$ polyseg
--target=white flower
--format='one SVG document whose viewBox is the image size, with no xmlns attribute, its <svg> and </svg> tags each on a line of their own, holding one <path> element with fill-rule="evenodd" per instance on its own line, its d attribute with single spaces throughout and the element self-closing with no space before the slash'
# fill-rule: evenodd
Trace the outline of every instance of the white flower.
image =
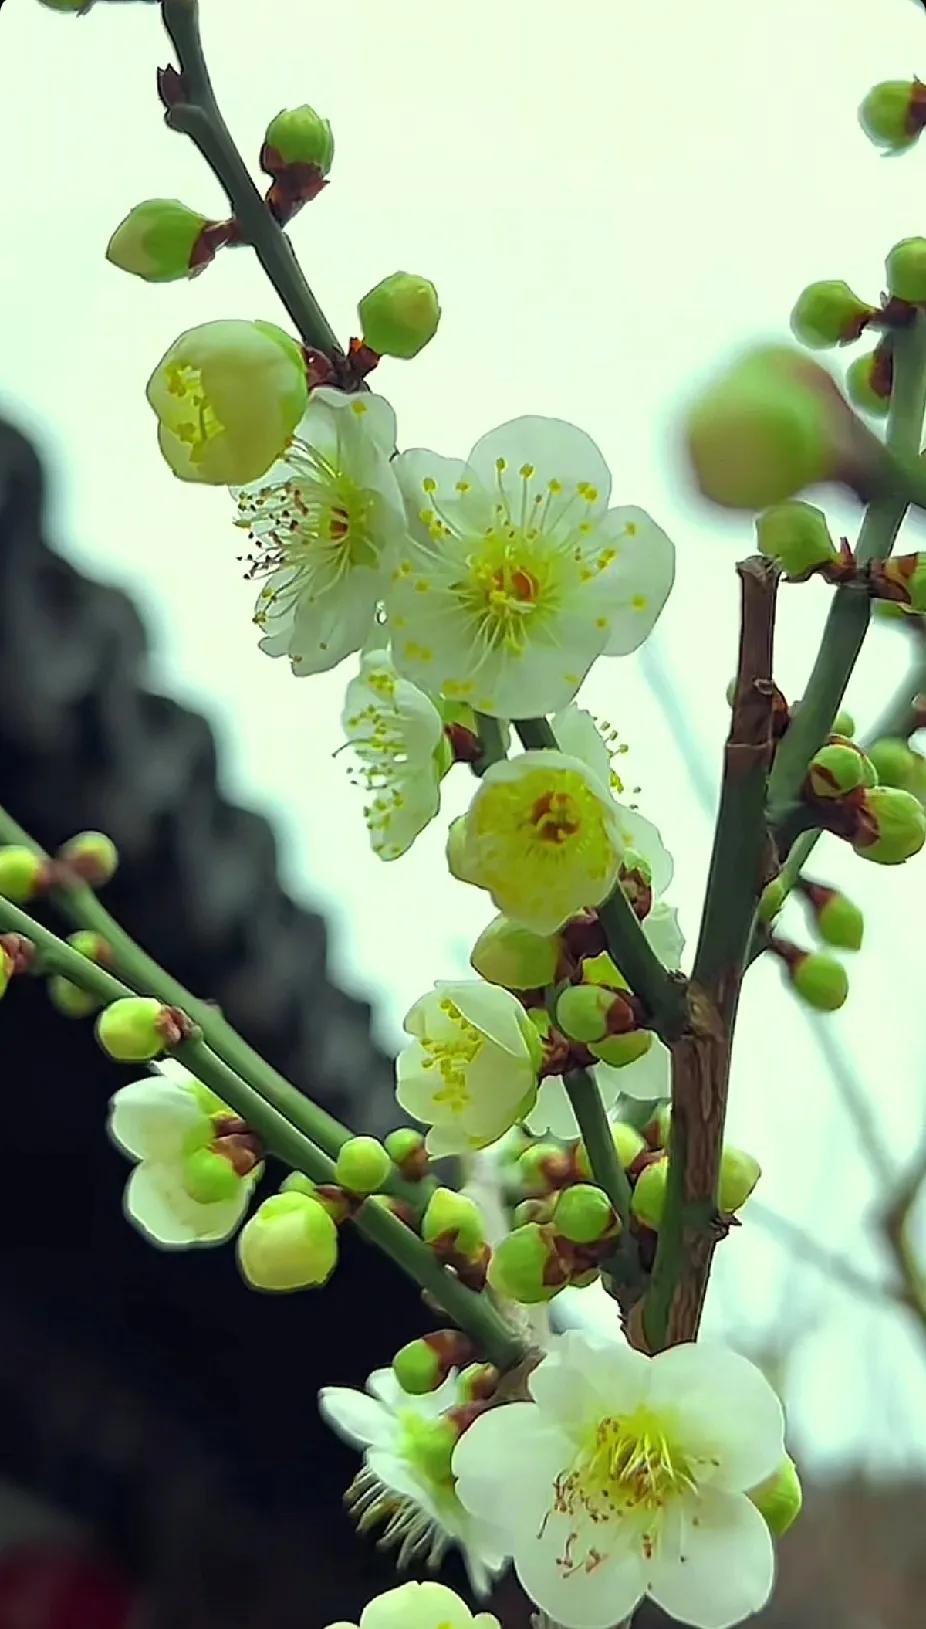
<svg viewBox="0 0 926 1629">
<path fill-rule="evenodd" d="M 721 1348 L 682 1344 L 651 1359 L 626 1347 L 570 1331 L 532 1373 L 528 1384 L 533 1401 L 489 1409 L 464 1433 L 452 1457 L 459 1497 L 469 1510 L 500 1529 L 526 1593 L 564 1629 L 609 1629 L 631 1614 L 644 1595 L 649 1595 L 672 1617 L 703 1629 L 724 1629 L 763 1607 L 772 1589 L 774 1557 L 767 1525 L 746 1494 L 775 1471 L 784 1456 L 782 1407 L 762 1373 L 746 1359 Z"/>
<path fill-rule="evenodd" d="M 363 655 L 359 674 L 348 683 L 341 724 L 359 762 L 370 800 L 364 811 L 373 851 L 386 861 L 403 855 L 440 807 L 440 782 L 452 759 L 440 714 L 427 696 L 408 680 L 398 674 L 385 650 L 372 650 Z"/>
<path fill-rule="evenodd" d="M 407 1033 L 414 1038 L 397 1057 L 397 1100 L 405 1111 L 430 1126 L 426 1141 L 429 1152 L 435 1156 L 465 1152 L 490 1145 L 522 1117 L 533 1103 L 542 1051 L 539 1034 L 519 1001 L 508 991 L 478 980 L 440 982 L 412 1006 L 403 1023 Z"/>
<path fill-rule="evenodd" d="M 232 1181 L 235 1172 L 223 1160 L 217 1169 L 229 1196 L 207 1201 L 193 1196 L 202 1189 L 192 1178 L 190 1159 L 207 1150 L 221 1133 L 223 1120 L 238 1125 L 231 1111 L 182 1066 L 170 1059 L 157 1066 L 159 1071 L 118 1089 L 110 1101 L 109 1132 L 119 1148 L 137 1163 L 125 1187 L 124 1206 L 128 1220 L 155 1244 L 174 1249 L 223 1243 L 235 1232 L 247 1209 L 254 1186 L 263 1171 L 260 1163 Z"/>
<path fill-rule="evenodd" d="M 406 500 L 412 542 L 401 552 L 386 599 L 396 665 L 431 693 L 465 700 L 479 711 L 509 719 L 554 712 L 572 699 L 597 656 L 627 654 L 642 642 L 658 617 L 673 582 L 674 552 L 670 540 L 640 508 L 607 508 L 611 477 L 597 446 L 581 430 L 555 419 L 528 417 L 511 421 L 481 437 L 465 463 L 416 448 L 400 455 L 396 472 Z"/>
<path fill-rule="evenodd" d="M 430 1566 L 436 1569 L 449 1546 L 460 1548 L 474 1591 L 484 1597 L 505 1563 L 505 1553 L 492 1529 L 460 1505 L 449 1463 L 456 1433 L 440 1420 L 444 1412 L 464 1402 L 455 1371 L 433 1393 L 413 1397 L 401 1390 L 391 1368 L 372 1372 L 367 1381 L 367 1395 L 349 1388 L 325 1387 L 318 1396 L 321 1415 L 347 1442 L 363 1451 L 364 1467 L 348 1491 L 347 1500 L 361 1531 L 384 1523 L 381 1547 L 398 1547 L 398 1565 L 402 1567 L 424 1552 Z"/>
<path fill-rule="evenodd" d="M 433 1582 L 410 1582 L 377 1597 L 368 1604 L 361 1616 L 359 1629 L 501 1629 L 497 1618 L 489 1613 L 479 1613 L 473 1616 L 464 1602 L 451 1589 Z M 343 1623 L 329 1625 L 327 1629 L 358 1629 L 356 1625 Z"/>
<path fill-rule="evenodd" d="M 405 536 L 405 520 L 400 493 L 389 461 L 395 446 L 395 417 L 389 403 L 372 393 L 349 395 L 325 386 L 312 391 L 307 409 L 284 455 L 260 480 L 236 491 L 240 525 L 249 531 L 248 575 L 267 578 L 257 600 L 255 620 L 264 633 L 260 648 L 272 656 L 287 655 L 297 676 L 328 670 L 363 646 L 372 628 L 391 564 L 391 552 Z"/>
</svg>

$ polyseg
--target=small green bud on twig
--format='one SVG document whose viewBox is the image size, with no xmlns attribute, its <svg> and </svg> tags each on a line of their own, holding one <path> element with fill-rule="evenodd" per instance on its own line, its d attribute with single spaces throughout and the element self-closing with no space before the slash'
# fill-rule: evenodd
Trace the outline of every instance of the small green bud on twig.
<svg viewBox="0 0 926 1629">
<path fill-rule="evenodd" d="M 375 1138 L 368 1136 L 351 1137 L 343 1144 L 338 1152 L 335 1165 L 335 1182 L 350 1193 L 365 1197 L 382 1188 L 393 1165 L 386 1150 Z"/>
<path fill-rule="evenodd" d="M 325 1209 L 313 1198 L 294 1190 L 274 1195 L 263 1202 L 241 1231 L 237 1248 L 238 1262 L 243 1275 L 252 1288 L 278 1293 L 323 1285 L 333 1272 L 338 1256 L 337 1228 Z"/>
<path fill-rule="evenodd" d="M 764 1482 L 750 1491 L 748 1496 L 764 1518 L 773 1536 L 779 1538 L 793 1525 L 801 1511 L 803 1499 L 801 1485 L 796 1466 L 790 1456 L 786 1455 L 776 1472 Z"/>
<path fill-rule="evenodd" d="M 802 291 L 791 313 L 791 328 L 796 338 L 811 348 L 825 348 L 848 343 L 858 339 L 870 320 L 876 313 L 876 309 L 856 295 L 846 282 L 841 280 L 825 280 L 812 283 Z"/>
<path fill-rule="evenodd" d="M 873 143 L 890 153 L 901 153 L 914 144 L 926 124 L 926 88 L 919 79 L 878 82 L 866 95 L 859 109 L 859 118 L 862 128 Z"/>
<path fill-rule="evenodd" d="M 378 354 L 403 359 L 411 359 L 421 351 L 436 334 L 441 314 L 436 289 L 429 280 L 403 272 L 396 272 L 379 283 L 359 301 L 358 314 L 362 329 L 362 342 Z"/>
</svg>

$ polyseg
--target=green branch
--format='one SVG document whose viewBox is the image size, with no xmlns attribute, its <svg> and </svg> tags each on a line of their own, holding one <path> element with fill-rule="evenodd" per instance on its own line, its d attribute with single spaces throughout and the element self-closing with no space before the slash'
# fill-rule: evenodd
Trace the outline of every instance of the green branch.
<svg viewBox="0 0 926 1629">
<path fill-rule="evenodd" d="M 651 947 L 622 889 L 618 886 L 607 900 L 597 908 L 597 913 L 606 937 L 610 954 L 632 990 L 641 1000 L 656 1032 L 667 1042 L 683 1032 L 687 1022 L 685 982 L 680 976 L 669 973 Z"/>
<path fill-rule="evenodd" d="M 507 755 L 503 721 L 496 717 L 476 712 L 475 717 L 477 733 L 481 749 L 481 756 L 473 766 L 474 773 L 480 777 L 494 764 L 505 759 Z"/>
<path fill-rule="evenodd" d="M 366 1201 L 352 1219 L 359 1231 L 437 1301 L 498 1367 L 509 1368 L 526 1354 L 524 1345 L 497 1312 L 489 1299 L 466 1288 L 407 1226 L 375 1201 Z M 320 1184 L 336 1183 L 336 1167 L 329 1156 L 211 1050 L 204 1037 L 185 1040 L 170 1050 L 189 1070 L 246 1121 L 272 1155 Z M 137 992 L 63 941 L 19 908 L 0 896 L 0 929 L 25 936 L 36 947 L 42 970 L 59 973 L 107 1004 Z"/>
<path fill-rule="evenodd" d="M 605 1192 L 625 1231 L 629 1227 L 631 1190 L 626 1173 L 617 1155 L 611 1129 L 598 1086 L 593 1076 L 585 1068 L 569 1071 L 564 1077 L 564 1085 L 576 1117 L 589 1160 L 595 1183 Z"/>
<path fill-rule="evenodd" d="M 528 719 L 514 720 L 513 725 L 523 747 L 528 750 L 535 749 L 558 749 L 558 742 L 551 726 L 545 717 L 537 717 Z"/>
<path fill-rule="evenodd" d="M 227 196 L 233 214 L 306 345 L 336 359 L 344 354 L 304 275 L 289 240 L 258 191 L 221 114 L 208 73 L 199 30 L 198 0 L 162 0 L 163 23 L 175 47 L 182 72 L 184 99 L 169 106 L 166 117 L 169 127 L 189 136 L 208 163 Z"/>
</svg>

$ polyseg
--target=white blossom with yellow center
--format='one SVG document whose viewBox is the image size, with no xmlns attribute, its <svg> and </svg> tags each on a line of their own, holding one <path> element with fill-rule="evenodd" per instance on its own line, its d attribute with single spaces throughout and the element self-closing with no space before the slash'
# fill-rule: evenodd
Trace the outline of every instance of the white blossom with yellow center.
<svg viewBox="0 0 926 1629">
<path fill-rule="evenodd" d="M 263 580 L 254 617 L 262 632 L 261 649 L 272 656 L 287 655 L 297 676 L 328 670 L 365 645 L 372 632 L 395 554 L 405 537 L 405 514 L 390 459 L 395 449 L 396 426 L 393 410 L 384 399 L 370 393 L 348 394 L 327 387 L 314 389 L 307 408 L 282 459 L 259 481 L 235 491 L 239 512 L 237 524 L 248 531 L 247 575 Z"/>
<path fill-rule="evenodd" d="M 391 1368 L 373 1371 L 366 1381 L 366 1393 L 339 1386 L 323 1387 L 319 1393 L 319 1412 L 338 1434 L 363 1454 L 363 1466 L 345 1499 L 361 1531 L 380 1531 L 379 1546 L 395 1550 L 399 1569 L 423 1557 L 435 1571 L 449 1548 L 459 1548 L 474 1592 L 485 1598 L 506 1562 L 494 1531 L 468 1512 L 457 1499 L 450 1463 L 454 1438 L 440 1417 L 465 1401 L 456 1370 L 432 1393 L 414 1397 L 402 1391 Z"/>
<path fill-rule="evenodd" d="M 412 1040 L 397 1057 L 397 1099 L 402 1109 L 430 1127 L 426 1139 L 429 1152 L 435 1156 L 461 1153 L 491 1145 L 530 1110 L 535 1096 L 542 1050 L 538 1032 L 519 1001 L 505 989 L 475 980 L 441 982 L 412 1006 L 403 1023 Z"/>
<path fill-rule="evenodd" d="M 600 905 L 615 885 L 624 848 L 620 825 L 621 809 L 593 772 L 577 759 L 551 749 L 538 749 L 495 764 L 485 774 L 461 825 L 456 823 L 447 856 L 454 876 L 488 890 L 497 908 L 511 920 L 539 934 L 551 934 L 580 909 Z"/>
<path fill-rule="evenodd" d="M 654 625 L 673 583 L 674 551 L 670 540 L 642 509 L 627 507 L 607 508 L 612 479 L 600 451 L 584 432 L 559 420 L 525 416 L 484 435 L 465 462 L 418 449 L 404 452 L 395 463 L 406 502 L 412 539 L 396 563 L 386 600 L 396 666 L 431 693 L 465 701 L 483 713 L 515 719 L 553 712 L 575 695 L 592 662 L 601 654 L 623 655 L 637 648 Z"/>
<path fill-rule="evenodd" d="M 435 1582 L 409 1582 L 376 1597 L 365 1607 L 358 1625 L 344 1621 L 329 1625 L 327 1629 L 500 1629 L 498 1618 L 489 1613 L 472 1614 L 464 1601 L 452 1590 Z"/>
<path fill-rule="evenodd" d="M 347 686 L 341 724 L 359 765 L 359 774 L 369 798 L 363 810 L 373 851 L 386 861 L 402 856 L 437 812 L 440 804 L 440 783 L 453 758 L 440 715 L 430 698 L 396 671 L 386 650 L 372 650 L 363 655 L 359 673 Z"/>
<path fill-rule="evenodd" d="M 652 1359 L 623 1346 L 570 1331 L 528 1378 L 532 1401 L 488 1410 L 463 1435 L 452 1457 L 459 1498 L 470 1511 L 499 1527 L 526 1593 L 563 1629 L 609 1629 L 629 1616 L 647 1594 L 671 1617 L 702 1629 L 725 1629 L 762 1608 L 772 1590 L 774 1559 L 769 1529 L 747 1494 L 778 1468 L 784 1453 L 782 1409 L 761 1370 L 731 1351 L 699 1344 L 676 1346 Z"/>
</svg>

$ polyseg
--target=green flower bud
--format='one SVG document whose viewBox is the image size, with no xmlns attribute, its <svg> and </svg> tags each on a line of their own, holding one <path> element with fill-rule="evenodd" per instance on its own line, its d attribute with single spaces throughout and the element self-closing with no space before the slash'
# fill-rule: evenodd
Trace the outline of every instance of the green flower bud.
<svg viewBox="0 0 926 1629">
<path fill-rule="evenodd" d="M 617 1120 L 611 1124 L 612 1140 L 620 1163 L 626 1169 L 632 1165 L 646 1145 L 643 1137 L 635 1127 Z M 593 1181 L 591 1165 L 584 1142 L 576 1143 L 574 1154 L 575 1174 L 585 1182 Z"/>
<path fill-rule="evenodd" d="M 241 1179 L 227 1158 L 207 1146 L 190 1151 L 184 1158 L 182 1164 L 182 1179 L 185 1190 L 197 1202 L 205 1204 L 222 1202 L 232 1198 L 238 1190 Z"/>
<path fill-rule="evenodd" d="M 646 1145 L 653 1150 L 667 1148 L 671 1125 L 671 1104 L 667 1102 L 659 1105 L 651 1119 L 644 1128 L 644 1137 Z"/>
<path fill-rule="evenodd" d="M 812 283 L 802 291 L 791 313 L 791 327 L 796 339 L 810 348 L 824 348 L 857 340 L 873 312 L 873 308 L 858 297 L 844 280 L 824 280 Z"/>
<path fill-rule="evenodd" d="M 528 1198 L 518 1203 L 514 1208 L 512 1215 L 513 1224 L 517 1228 L 531 1222 L 549 1222 L 552 1217 L 556 1197 L 555 1193 L 541 1198 Z"/>
<path fill-rule="evenodd" d="M 488 982 L 514 991 L 543 988 L 554 981 L 560 954 L 559 936 L 539 936 L 499 914 L 481 933 L 471 953 L 470 962 L 475 971 Z"/>
<path fill-rule="evenodd" d="M 298 1192 L 290 1191 L 272 1196 L 263 1202 L 240 1232 L 237 1252 L 239 1265 L 245 1280 L 254 1288 L 275 1293 L 323 1285 L 334 1270 L 338 1253 L 337 1228 L 326 1210 L 312 1198 Z"/>
<path fill-rule="evenodd" d="M 159 999 L 135 996 L 117 999 L 105 1008 L 97 1020 L 96 1029 L 97 1038 L 104 1051 L 117 1062 L 148 1061 L 158 1056 L 164 1049 L 162 1018 L 165 1009 Z"/>
<path fill-rule="evenodd" d="M 524 1194 L 529 1197 L 546 1195 L 553 1188 L 562 1186 L 569 1178 L 569 1159 L 556 1144 L 539 1142 L 525 1150 L 519 1157 L 517 1163 L 518 1175 Z"/>
<path fill-rule="evenodd" d="M 821 939 L 830 946 L 855 951 L 861 948 L 864 931 L 864 916 L 859 907 L 845 895 L 833 890 L 829 897 L 816 912 L 816 923 Z"/>
<path fill-rule="evenodd" d="M 80 833 L 68 840 L 58 852 L 58 858 L 84 881 L 94 888 L 101 887 L 110 880 L 118 868 L 119 856 L 116 844 L 103 832 L 89 831 Z"/>
<path fill-rule="evenodd" d="M 489 1267 L 488 1278 L 492 1289 L 503 1298 L 525 1304 L 539 1304 L 553 1299 L 568 1283 L 569 1274 L 558 1254 L 553 1226 L 530 1223 L 514 1230 L 496 1245 Z"/>
<path fill-rule="evenodd" d="M 14 962 L 12 956 L 0 944 L 0 1000 L 5 995 L 14 971 Z"/>
<path fill-rule="evenodd" d="M 444 1187 L 438 1187 L 432 1194 L 422 1218 L 421 1228 L 422 1238 L 430 1245 L 447 1236 L 452 1245 L 463 1257 L 475 1257 L 480 1253 L 486 1241 L 485 1222 L 478 1205 L 470 1197 Z"/>
<path fill-rule="evenodd" d="M 868 92 L 859 109 L 859 119 L 865 133 L 874 144 L 892 153 L 899 153 L 914 144 L 926 121 L 923 102 L 924 86 L 915 78 L 911 80 L 886 81 L 878 83 Z"/>
<path fill-rule="evenodd" d="M 912 304 L 921 304 L 926 301 L 926 237 L 911 237 L 900 241 L 890 250 L 886 262 L 886 275 L 889 292 L 894 297 Z"/>
<path fill-rule="evenodd" d="M 412 359 L 434 337 L 441 317 L 436 288 L 427 279 L 398 271 L 380 282 L 361 299 L 358 306 L 363 342 L 379 354 L 404 359 Z"/>
<path fill-rule="evenodd" d="M 805 580 L 814 570 L 838 558 L 838 552 L 834 544 L 823 511 L 798 499 L 765 510 L 756 520 L 757 541 L 760 552 L 767 557 L 776 560 L 791 581 Z"/>
<path fill-rule="evenodd" d="M 47 982 L 47 992 L 52 1005 L 65 1017 L 77 1019 L 84 1018 L 98 1011 L 103 1004 L 99 997 L 85 990 L 75 983 L 60 975 L 53 975 Z"/>
<path fill-rule="evenodd" d="M 725 1145 L 722 1151 L 718 1189 L 718 1207 L 724 1214 L 731 1215 L 740 1210 L 753 1191 L 761 1175 L 761 1168 L 752 1155 Z"/>
<path fill-rule="evenodd" d="M 597 1059 L 613 1067 L 620 1068 L 636 1061 L 647 1054 L 653 1043 L 653 1033 L 647 1030 L 635 1030 L 622 1034 L 609 1035 L 601 1041 L 588 1043 L 588 1048 Z"/>
<path fill-rule="evenodd" d="M 94 0 L 38 0 L 43 6 L 56 12 L 78 14 L 89 10 Z"/>
<path fill-rule="evenodd" d="M 838 799 L 862 787 L 874 784 L 877 777 L 871 762 L 858 746 L 849 740 L 831 739 L 815 754 L 809 765 L 807 775 L 807 791 L 816 799 Z"/>
<path fill-rule="evenodd" d="M 421 1180 L 427 1174 L 429 1163 L 424 1134 L 412 1127 L 402 1127 L 388 1134 L 384 1140 L 385 1149 L 391 1160 L 406 1179 L 413 1181 Z"/>
<path fill-rule="evenodd" d="M 494 1395 L 501 1377 L 500 1372 L 492 1363 L 478 1362 L 469 1365 L 461 1371 L 458 1377 L 462 1400 L 466 1403 L 486 1400 Z"/>
<path fill-rule="evenodd" d="M 462 815 L 453 819 L 448 826 L 445 852 L 449 872 L 455 879 L 469 883 L 470 877 L 465 862 L 466 838 L 466 817 Z"/>
<path fill-rule="evenodd" d="M 317 1195 L 316 1184 L 301 1171 L 291 1171 L 281 1182 L 279 1192 L 284 1193 L 295 1192 L 313 1198 Z"/>
<path fill-rule="evenodd" d="M 608 1197 L 598 1186 L 580 1183 L 563 1190 L 557 1198 L 552 1220 L 557 1232 L 572 1242 L 579 1244 L 591 1244 L 615 1234 L 619 1228 L 619 1223 Z"/>
<path fill-rule="evenodd" d="M 106 259 L 120 269 L 151 283 L 168 282 L 190 277 L 212 257 L 211 252 L 198 259 L 196 252 L 204 228 L 209 225 L 208 219 L 175 199 L 150 199 L 134 207 L 113 233 L 106 251 Z"/>
<path fill-rule="evenodd" d="M 349 1138 L 339 1149 L 335 1165 L 335 1182 L 352 1194 L 366 1196 L 380 1189 L 384 1184 L 392 1166 L 389 1155 L 381 1143 L 368 1135 Z"/>
<path fill-rule="evenodd" d="M 29 900 L 38 890 L 42 882 L 46 864 L 41 857 L 23 845 L 1 845 L 0 850 L 0 895 L 15 903 L 23 903 Z"/>
<path fill-rule="evenodd" d="M 833 733 L 850 739 L 855 736 L 856 726 L 853 716 L 845 710 L 839 710 L 833 723 Z"/>
<path fill-rule="evenodd" d="M 787 891 L 784 884 L 778 876 L 766 885 L 759 900 L 757 913 L 759 922 L 765 925 L 770 924 L 779 913 L 782 908 L 787 897 Z"/>
<path fill-rule="evenodd" d="M 297 164 L 314 166 L 325 177 L 330 170 L 334 154 L 334 140 L 330 123 L 324 119 L 307 103 L 293 109 L 284 109 L 269 123 L 265 136 L 265 150 L 262 156 L 262 166 L 269 174 L 276 174 L 280 167 Z"/>
<path fill-rule="evenodd" d="M 892 865 L 902 863 L 920 851 L 926 842 L 926 813 L 918 799 L 910 792 L 888 786 L 877 786 L 866 793 L 865 812 L 865 833 L 853 840 L 853 847 L 860 856 L 880 864 Z"/>
<path fill-rule="evenodd" d="M 909 788 L 916 772 L 916 756 L 905 739 L 898 737 L 882 737 L 868 749 L 869 756 L 877 771 L 879 782 L 884 785 L 905 790 Z"/>
<path fill-rule="evenodd" d="M 631 1197 L 631 1211 L 637 1220 L 657 1232 L 664 1214 L 668 1174 L 668 1158 L 663 1157 L 645 1166 L 637 1178 Z"/>
<path fill-rule="evenodd" d="M 889 365 L 885 371 L 882 352 L 874 351 L 856 358 L 847 369 L 846 382 L 848 396 L 857 407 L 873 416 L 885 417 L 889 411 L 891 389 L 892 369 Z"/>
<path fill-rule="evenodd" d="M 802 1508 L 802 1489 L 796 1466 L 790 1456 L 786 1455 L 777 1471 L 763 1483 L 750 1491 L 748 1496 L 764 1518 L 773 1536 L 779 1538 L 793 1525 Z"/>
<path fill-rule="evenodd" d="M 849 982 L 845 968 L 837 959 L 823 953 L 806 953 L 796 959 L 789 969 L 792 985 L 799 996 L 812 1008 L 819 1011 L 835 1011 L 844 1004 L 848 996 Z"/>
<path fill-rule="evenodd" d="M 784 346 L 764 346 L 749 351 L 706 388 L 689 413 L 687 427 L 688 450 L 699 491 L 717 504 L 734 509 L 760 509 L 789 499 L 808 486 L 857 473 L 860 457 L 866 465 L 875 457 L 871 443 L 858 437 L 862 427 L 855 421 L 830 375 L 809 358 Z"/>
<path fill-rule="evenodd" d="M 594 956 L 584 958 L 581 965 L 583 983 L 598 985 L 615 991 L 626 991 L 630 987 L 608 952 L 604 951 Z"/>
<path fill-rule="evenodd" d="M 568 985 L 559 996 L 556 1007 L 556 1022 L 564 1034 L 574 1040 L 586 1043 L 603 1039 L 608 1032 L 608 1016 L 615 999 L 613 992 L 594 984 Z"/>
<path fill-rule="evenodd" d="M 424 1338 L 418 1338 L 406 1344 L 393 1358 L 393 1370 L 401 1389 L 410 1395 L 425 1395 L 437 1389 L 449 1372 L 438 1350 Z"/>
</svg>

